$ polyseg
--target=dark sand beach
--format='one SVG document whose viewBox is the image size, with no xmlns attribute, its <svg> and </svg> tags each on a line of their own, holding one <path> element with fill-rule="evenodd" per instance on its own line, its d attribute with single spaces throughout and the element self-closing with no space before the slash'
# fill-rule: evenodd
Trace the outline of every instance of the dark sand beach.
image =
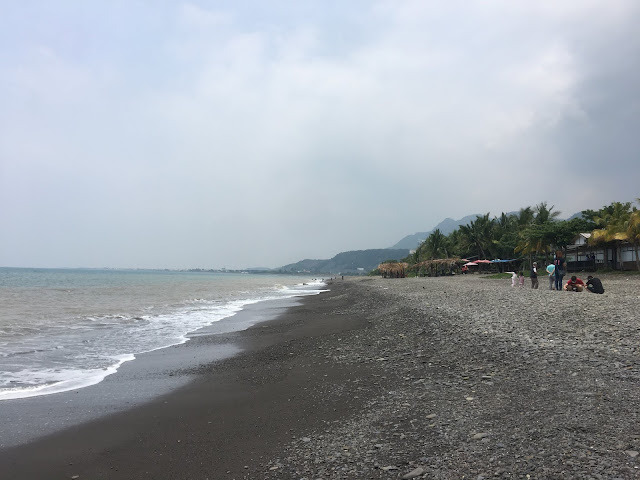
<svg viewBox="0 0 640 480">
<path fill-rule="evenodd" d="M 278 308 L 273 316 L 256 309 L 243 313 L 267 320 L 243 331 L 197 336 L 185 345 L 160 351 L 101 383 L 102 392 L 141 388 L 153 376 L 150 400 L 143 396 L 124 409 L 114 409 L 25 443 L 6 441 L 0 449 L 0 479 L 250 479 L 545 478 L 640 478 L 640 278 L 619 276 L 603 277 L 605 295 L 511 288 L 509 280 L 493 280 L 474 276 L 413 279 L 348 278 L 331 283 L 329 292 L 299 300 L 298 305 Z M 4 423 L 15 424 L 33 412 L 33 398 L 0 406 Z M 53 416 L 91 410 L 92 404 L 72 405 L 72 392 L 49 397 Z M 208 352 L 221 345 L 243 350 L 233 357 L 208 358 Z M 46 401 L 37 408 L 36 424 L 47 420 Z M 96 396 L 83 397 L 99 409 L 107 408 Z"/>
</svg>

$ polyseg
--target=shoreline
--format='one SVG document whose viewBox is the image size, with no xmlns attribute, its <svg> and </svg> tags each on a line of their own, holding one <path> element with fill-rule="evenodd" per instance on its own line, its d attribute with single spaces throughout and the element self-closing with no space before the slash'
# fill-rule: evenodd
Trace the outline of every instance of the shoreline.
<svg viewBox="0 0 640 480">
<path fill-rule="evenodd" d="M 187 341 L 135 355 L 133 360 L 122 363 L 115 373 L 105 376 L 100 382 L 84 387 L 48 394 L 0 400 L 0 416 L 4 421 L 0 423 L 0 450 L 34 441 L 51 434 L 144 404 L 187 385 L 195 376 L 182 373 L 201 365 L 219 361 L 240 353 L 241 349 L 231 337 L 227 339 L 222 337 L 249 328 L 254 325 L 275 318 L 284 310 L 299 303 L 301 296 L 268 300 L 245 305 L 242 310 L 219 321 L 190 333 Z M 214 337 L 204 344 L 199 338 L 204 336 Z"/>
<path fill-rule="evenodd" d="M 70 478 L 78 474 L 82 478 L 181 478 L 185 477 L 220 478 L 220 471 L 243 470 L 242 460 L 236 455 L 239 445 L 251 452 L 262 453 L 278 443 L 264 442 L 263 438 L 278 439 L 282 442 L 290 437 L 292 422 L 308 425 L 313 412 L 327 410 L 321 403 L 300 412 L 292 412 L 288 402 L 302 386 L 314 386 L 319 379 L 310 374 L 309 368 L 304 368 L 274 390 L 272 382 L 280 382 L 283 371 L 263 369 L 274 355 L 293 361 L 289 345 L 316 333 L 335 330 L 333 326 L 300 321 L 299 315 L 290 313 L 305 306 L 307 300 L 329 295 L 329 291 L 318 295 L 294 298 L 298 306 L 278 306 L 270 313 L 261 309 L 260 316 L 279 317 L 258 323 L 245 330 L 196 337 L 191 341 L 179 346 L 191 353 L 193 349 L 204 349 L 222 344 L 235 344 L 242 350 L 237 354 L 222 360 L 189 365 L 174 371 L 175 375 L 191 379 L 185 385 L 149 402 L 71 427 L 23 445 L 0 449 L 0 478 Z M 214 463 L 216 473 L 202 473 L 193 458 L 210 458 L 213 452 L 216 456 Z M 252 375 L 248 385 L 238 381 L 238 376 Z M 163 351 L 171 357 L 175 355 L 175 347 Z M 287 420 L 275 425 L 271 416 L 275 413 L 275 418 Z M 247 311 L 248 321 L 254 323 L 255 315 Z M 349 372 L 334 370 L 345 379 Z M 326 415 L 337 415 L 332 407 Z M 198 443 L 197 453 L 191 448 Z M 335 411 L 343 411 L 337 404 Z"/>
<path fill-rule="evenodd" d="M 179 372 L 195 380 L 174 392 L 139 407 L 67 430 L 21 447 L 0 450 L 1 478 L 189 478 L 281 479 L 410 478 L 637 478 L 640 474 L 640 318 L 640 278 L 603 278 L 605 295 L 510 288 L 510 281 L 461 276 L 412 279 L 348 278 L 332 282 L 329 292 L 301 299 L 300 304 L 283 310 L 277 318 L 244 331 L 195 339 L 204 349 L 209 342 L 231 342 L 244 349 L 236 356 Z"/>
</svg>

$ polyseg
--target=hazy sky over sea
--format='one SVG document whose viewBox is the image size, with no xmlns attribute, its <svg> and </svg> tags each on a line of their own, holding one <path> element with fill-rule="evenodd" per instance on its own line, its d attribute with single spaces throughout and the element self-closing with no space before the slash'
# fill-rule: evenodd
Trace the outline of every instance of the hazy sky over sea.
<svg viewBox="0 0 640 480">
<path fill-rule="evenodd" d="M 546 200 L 566 217 L 585 208 L 596 209 L 613 201 L 633 201 L 640 193 L 640 1 L 617 0 L 301 1 L 32 1 L 0 2 L 0 266 L 212 268 L 275 267 L 307 258 L 329 258 L 342 251 L 392 246 L 405 235 L 429 230 L 446 217 L 458 218 L 474 213 L 511 211 Z"/>
</svg>

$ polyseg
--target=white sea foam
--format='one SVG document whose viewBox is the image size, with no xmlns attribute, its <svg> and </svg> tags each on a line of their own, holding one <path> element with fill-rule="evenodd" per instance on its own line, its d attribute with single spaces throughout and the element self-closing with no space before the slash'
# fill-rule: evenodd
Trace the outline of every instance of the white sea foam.
<svg viewBox="0 0 640 480">
<path fill-rule="evenodd" d="M 13 375 L 8 375 L 9 385 L 13 383 L 28 383 L 28 386 L 16 387 L 9 386 L 0 390 L 0 400 L 6 400 L 46 395 L 84 388 L 98 383 L 108 376 L 117 372 L 118 368 L 124 363 L 135 359 L 135 355 L 125 355 L 120 358 L 113 358 L 115 363 L 103 369 L 84 370 L 74 369 L 63 369 L 55 370 L 49 369 L 36 371 L 30 370 L 22 370 Z M 14 376 L 16 380 L 9 380 Z"/>
<path fill-rule="evenodd" d="M 96 273 L 88 283 L 80 271 L 75 277 L 65 272 L 70 284 L 81 283 L 73 290 L 38 286 L 34 291 L 18 290 L 25 299 L 13 303 L 16 310 L 0 315 L 0 400 L 30 397 L 77 389 L 98 383 L 136 355 L 186 342 L 189 334 L 236 314 L 246 306 L 258 302 L 320 293 L 326 285 L 321 280 L 295 281 L 293 277 L 237 276 L 202 276 L 154 273 L 143 277 L 136 273 L 114 275 L 102 273 L 110 281 L 101 283 L 104 279 Z M 20 305 L 28 305 L 28 311 L 20 311 Z M 0 303 L 4 291 L 0 287 Z M 48 280 L 55 285 L 55 276 Z M 8 292 L 15 297 L 15 291 Z"/>
</svg>

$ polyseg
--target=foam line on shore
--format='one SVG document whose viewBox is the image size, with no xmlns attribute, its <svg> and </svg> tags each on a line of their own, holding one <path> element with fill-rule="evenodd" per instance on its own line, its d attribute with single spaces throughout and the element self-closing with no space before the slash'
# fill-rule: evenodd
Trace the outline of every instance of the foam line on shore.
<svg viewBox="0 0 640 480">
<path fill-rule="evenodd" d="M 190 341 L 138 355 L 134 361 L 122 361 L 116 369 L 89 385 L 81 384 L 75 389 L 66 388 L 58 392 L 51 391 L 47 396 L 38 391 L 29 396 L 0 401 L 0 417 L 4 419 L 0 424 L 0 449 L 26 443 L 76 425 L 141 405 L 187 384 L 196 377 L 189 372 L 200 366 L 219 361 L 237 354 L 242 350 L 233 334 L 259 323 L 274 319 L 283 310 L 298 303 L 300 297 L 291 297 L 246 304 L 244 308 L 233 315 L 189 335 Z M 220 339 L 203 343 L 197 339 L 212 336 Z M 226 333 L 233 336 L 223 338 Z"/>
</svg>

